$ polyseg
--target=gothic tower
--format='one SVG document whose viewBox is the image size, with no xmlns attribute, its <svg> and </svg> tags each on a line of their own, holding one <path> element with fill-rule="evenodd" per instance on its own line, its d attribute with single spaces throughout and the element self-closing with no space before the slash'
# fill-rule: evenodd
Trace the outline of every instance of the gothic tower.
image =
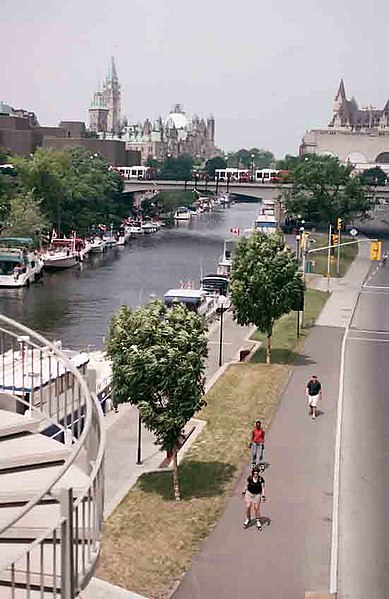
<svg viewBox="0 0 389 599">
<path fill-rule="evenodd" d="M 95 93 L 89 109 L 90 130 L 99 133 L 107 133 L 108 127 L 108 117 L 109 109 L 107 105 L 105 100 L 104 93 L 99 89 Z"/>
<path fill-rule="evenodd" d="M 114 57 L 112 57 L 109 65 L 108 74 L 103 85 L 103 93 L 108 110 L 107 126 L 108 132 L 118 136 L 121 130 L 121 88 L 118 77 L 115 64 Z"/>
</svg>

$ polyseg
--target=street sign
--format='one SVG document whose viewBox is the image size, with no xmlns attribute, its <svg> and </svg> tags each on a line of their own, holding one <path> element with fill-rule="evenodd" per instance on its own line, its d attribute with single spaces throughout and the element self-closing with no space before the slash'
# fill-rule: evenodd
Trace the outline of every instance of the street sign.
<svg viewBox="0 0 389 599">
<path fill-rule="evenodd" d="M 357 230 L 354 228 L 350 230 L 350 234 L 354 237 L 358 234 L 358 230 Z"/>
</svg>

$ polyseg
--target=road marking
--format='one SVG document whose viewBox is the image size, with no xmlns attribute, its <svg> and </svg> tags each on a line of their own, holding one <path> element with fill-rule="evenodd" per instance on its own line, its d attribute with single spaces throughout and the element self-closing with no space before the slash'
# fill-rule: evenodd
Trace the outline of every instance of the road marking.
<svg viewBox="0 0 389 599">
<path fill-rule="evenodd" d="M 220 345 L 220 341 L 208 341 L 208 344 L 211 344 Z M 224 342 L 223 340 L 222 344 L 225 345 L 231 345 L 234 343 L 230 342 Z"/>
<path fill-rule="evenodd" d="M 388 289 L 389 291 L 389 286 L 385 285 L 384 286 L 372 285 L 367 285 L 365 284 L 363 288 L 366 289 Z"/>
<path fill-rule="evenodd" d="M 349 340 L 371 341 L 376 342 L 380 342 L 389 343 L 389 339 L 375 338 L 362 337 L 358 337 L 351 336 L 350 335 Z"/>
<path fill-rule="evenodd" d="M 374 330 L 360 329 L 352 327 L 350 327 L 350 332 L 364 333 L 373 334 L 381 334 L 386 335 L 384 334 L 389 334 L 389 331 L 379 330 Z"/>
</svg>

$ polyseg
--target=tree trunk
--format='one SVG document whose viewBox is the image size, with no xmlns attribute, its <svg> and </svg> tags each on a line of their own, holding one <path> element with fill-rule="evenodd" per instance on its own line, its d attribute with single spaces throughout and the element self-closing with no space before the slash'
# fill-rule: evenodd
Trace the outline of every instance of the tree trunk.
<svg viewBox="0 0 389 599">
<path fill-rule="evenodd" d="M 179 483 L 178 473 L 177 452 L 177 447 L 176 445 L 173 449 L 173 476 L 174 496 L 176 501 L 179 502 L 181 501 Z"/>
<path fill-rule="evenodd" d="M 269 364 L 271 363 L 271 334 L 270 332 L 267 336 L 267 340 L 266 359 L 266 363 Z"/>
</svg>

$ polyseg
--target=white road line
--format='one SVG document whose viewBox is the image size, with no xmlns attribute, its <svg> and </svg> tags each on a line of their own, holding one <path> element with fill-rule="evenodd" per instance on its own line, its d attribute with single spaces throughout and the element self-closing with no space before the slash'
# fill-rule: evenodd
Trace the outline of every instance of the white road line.
<svg viewBox="0 0 389 599">
<path fill-rule="evenodd" d="M 344 388 L 345 370 L 345 362 L 346 346 L 351 323 L 355 313 L 359 301 L 361 288 L 358 293 L 351 311 L 350 318 L 347 324 L 342 341 L 341 352 L 338 399 L 336 421 L 335 453 L 334 464 L 333 499 L 330 558 L 330 593 L 336 594 L 338 590 L 339 544 L 339 525 L 340 481 L 341 446 L 343 411 Z"/>
<path fill-rule="evenodd" d="M 350 336 L 349 338 L 350 342 L 351 340 L 368 341 L 378 342 L 389 343 L 389 339 L 376 338 L 360 337 L 356 337 Z"/>
<path fill-rule="evenodd" d="M 361 329 L 350 327 L 350 333 L 355 333 L 353 332 L 359 333 L 378 334 L 386 335 L 387 333 L 389 336 L 389 331 L 379 330 L 375 330 Z"/>
<path fill-rule="evenodd" d="M 388 289 L 389 291 L 389 286 L 385 285 L 384 286 L 372 285 L 364 285 L 363 289 Z"/>
</svg>

